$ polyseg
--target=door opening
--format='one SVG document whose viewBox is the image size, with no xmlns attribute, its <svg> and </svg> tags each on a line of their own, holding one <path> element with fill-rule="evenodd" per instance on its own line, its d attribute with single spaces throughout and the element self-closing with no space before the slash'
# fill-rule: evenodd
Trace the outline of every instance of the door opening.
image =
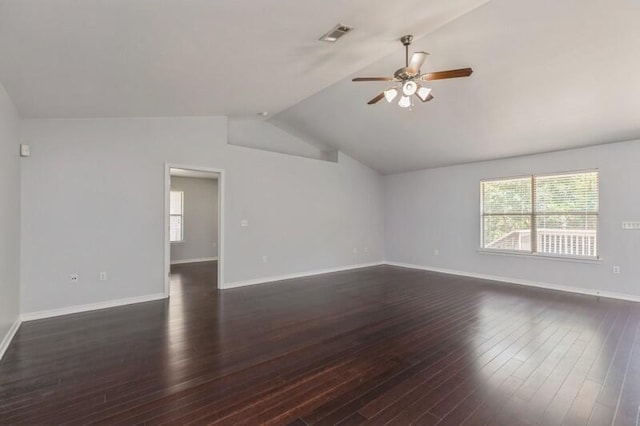
<svg viewBox="0 0 640 426">
<path fill-rule="evenodd" d="M 217 289 L 222 287 L 223 279 L 223 235 L 224 171 L 219 169 L 167 164 L 165 170 L 165 295 L 169 297 L 173 287 L 183 286 L 180 276 L 196 273 L 207 283 Z M 172 269 L 175 278 L 172 283 Z"/>
</svg>

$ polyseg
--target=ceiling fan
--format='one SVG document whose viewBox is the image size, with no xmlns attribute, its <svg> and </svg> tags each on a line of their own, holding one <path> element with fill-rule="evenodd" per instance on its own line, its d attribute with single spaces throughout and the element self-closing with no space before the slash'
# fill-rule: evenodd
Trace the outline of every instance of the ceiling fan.
<svg viewBox="0 0 640 426">
<path fill-rule="evenodd" d="M 423 82 L 460 77 L 467 77 L 471 75 L 473 71 L 471 68 L 466 68 L 444 71 L 420 74 L 420 69 L 429 54 L 425 52 L 415 52 L 409 60 L 409 47 L 413 39 L 413 35 L 405 35 L 400 40 L 405 47 L 405 67 L 396 70 L 393 77 L 361 77 L 355 78 L 351 81 L 358 82 L 368 82 L 375 81 L 400 83 L 395 86 L 387 89 L 380 93 L 368 102 L 369 105 L 375 104 L 384 98 L 390 103 L 400 94 L 403 94 L 397 104 L 404 109 L 413 105 L 412 98 L 413 94 L 423 102 L 427 102 L 433 99 L 431 92 L 432 89 L 421 84 Z"/>
</svg>

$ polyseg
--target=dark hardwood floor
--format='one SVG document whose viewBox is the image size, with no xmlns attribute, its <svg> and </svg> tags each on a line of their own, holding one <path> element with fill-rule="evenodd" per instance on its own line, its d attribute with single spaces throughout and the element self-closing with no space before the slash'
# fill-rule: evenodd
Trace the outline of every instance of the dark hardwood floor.
<svg viewBox="0 0 640 426">
<path fill-rule="evenodd" d="M 172 299 L 24 323 L 0 364 L 0 424 L 230 424 L 353 425 L 460 424 L 637 425 L 640 401 L 640 304 L 506 285 L 467 278 L 386 266 L 376 267 L 217 292 L 215 262 L 176 266 L 172 274 Z"/>
</svg>

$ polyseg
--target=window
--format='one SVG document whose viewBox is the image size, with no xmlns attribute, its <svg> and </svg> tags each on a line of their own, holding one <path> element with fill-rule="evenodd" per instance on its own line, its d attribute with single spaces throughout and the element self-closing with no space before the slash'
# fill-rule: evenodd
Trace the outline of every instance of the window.
<svg viewBox="0 0 640 426">
<path fill-rule="evenodd" d="M 597 171 L 558 174 L 487 180 L 481 182 L 481 204 L 482 248 L 489 250 L 594 258 L 598 256 L 597 236 L 599 197 Z"/>
<path fill-rule="evenodd" d="M 170 191 L 170 242 L 182 242 L 184 239 L 183 231 L 184 227 L 184 193 L 181 191 Z"/>
</svg>

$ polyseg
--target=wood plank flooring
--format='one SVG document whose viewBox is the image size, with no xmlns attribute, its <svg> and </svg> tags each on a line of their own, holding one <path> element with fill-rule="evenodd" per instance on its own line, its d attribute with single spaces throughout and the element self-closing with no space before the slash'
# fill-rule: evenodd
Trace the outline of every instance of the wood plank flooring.
<svg viewBox="0 0 640 426">
<path fill-rule="evenodd" d="M 381 266 L 216 292 L 216 263 L 177 265 L 171 273 L 171 299 L 24 323 L 0 364 L 0 424 L 153 424 L 394 425 L 487 425 L 638 425 L 640 400 L 640 304 L 522 287 L 389 266 Z"/>
</svg>

